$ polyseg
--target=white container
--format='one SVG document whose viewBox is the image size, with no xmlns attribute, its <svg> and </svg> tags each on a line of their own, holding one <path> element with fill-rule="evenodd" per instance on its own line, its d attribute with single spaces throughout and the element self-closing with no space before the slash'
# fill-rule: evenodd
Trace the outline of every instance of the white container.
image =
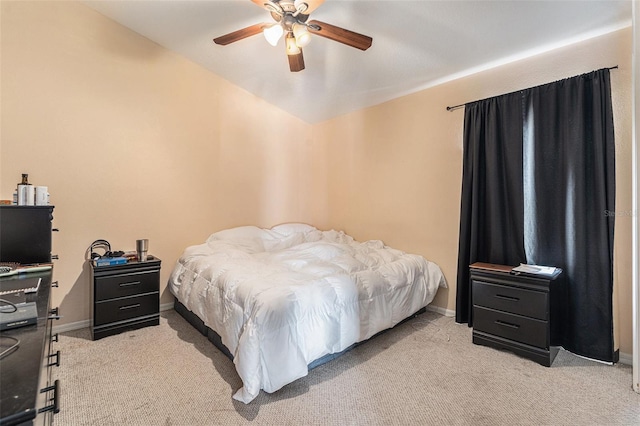
<svg viewBox="0 0 640 426">
<path fill-rule="evenodd" d="M 32 185 L 25 185 L 21 184 L 17 186 L 17 203 L 19 206 L 34 205 L 35 203 L 35 194 L 34 189 Z"/>
<path fill-rule="evenodd" d="M 36 186 L 35 189 L 35 205 L 40 206 L 50 205 L 49 204 L 49 198 L 48 187 L 46 186 Z"/>
<path fill-rule="evenodd" d="M 35 187 L 32 185 L 27 185 L 26 192 L 26 204 L 24 205 L 30 206 L 34 206 L 35 204 Z"/>
</svg>

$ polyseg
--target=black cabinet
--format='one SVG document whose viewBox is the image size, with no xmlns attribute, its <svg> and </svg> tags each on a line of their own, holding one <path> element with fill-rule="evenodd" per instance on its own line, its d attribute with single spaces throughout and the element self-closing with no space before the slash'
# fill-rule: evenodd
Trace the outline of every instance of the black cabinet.
<svg viewBox="0 0 640 426">
<path fill-rule="evenodd" d="M 23 264 L 42 263 L 51 262 L 52 230 L 53 206 L 25 206 L 4 205 L 0 207 L 0 262 L 14 262 Z"/>
<path fill-rule="evenodd" d="M 132 261 L 125 264 L 108 266 L 92 266 L 92 297 L 91 330 L 93 339 L 95 340 L 128 330 L 159 324 L 159 284 L 161 260 L 150 256 L 147 261 L 142 262 Z"/>
<path fill-rule="evenodd" d="M 23 264 L 51 262 L 51 222 L 53 218 L 53 206 L 4 206 L 0 207 L 0 262 L 14 262 Z"/>
<path fill-rule="evenodd" d="M 564 289 L 563 280 L 559 278 L 561 271 L 549 277 L 511 274 L 511 266 L 476 263 L 470 266 L 470 273 L 473 308 L 473 343 L 511 351 L 546 366 L 551 365 L 562 343 L 562 304 Z"/>
<path fill-rule="evenodd" d="M 58 380 L 54 380 L 52 373 L 53 368 L 60 365 L 60 352 L 55 350 L 54 343 L 57 339 L 57 335 L 52 335 L 52 322 L 58 318 L 57 310 L 52 310 L 50 300 L 52 271 L 28 273 L 29 278 L 40 278 L 41 280 L 37 293 L 28 294 L 12 293 L 1 297 L 11 301 L 16 298 L 26 302 L 35 302 L 37 310 L 37 324 L 21 327 L 0 332 L 3 351 L 15 341 L 19 342 L 17 348 L 5 354 L 0 361 L 0 425 L 52 425 L 53 415 L 59 411 L 60 384 Z M 15 288 L 16 282 L 24 279 L 24 277 L 13 276 L 0 279 L 0 292 L 9 286 Z"/>
</svg>

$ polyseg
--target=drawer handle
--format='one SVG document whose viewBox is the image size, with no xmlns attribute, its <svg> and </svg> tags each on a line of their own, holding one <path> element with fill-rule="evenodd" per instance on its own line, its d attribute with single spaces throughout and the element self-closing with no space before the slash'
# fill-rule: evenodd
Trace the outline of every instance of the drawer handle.
<svg viewBox="0 0 640 426">
<path fill-rule="evenodd" d="M 122 287 L 128 287 L 138 285 L 142 283 L 139 281 L 132 281 L 134 282 L 120 283 L 119 286 Z"/>
<path fill-rule="evenodd" d="M 54 392 L 53 398 L 48 401 L 53 401 L 53 404 L 42 408 L 37 411 L 40 413 L 51 411 L 55 414 L 59 413 L 60 409 L 59 399 L 60 389 L 59 380 L 55 380 L 54 385 L 52 386 L 46 387 L 40 390 L 40 393 L 45 393 L 50 391 Z"/>
<path fill-rule="evenodd" d="M 139 303 L 137 304 L 130 305 L 119 307 L 119 311 L 120 310 L 134 309 L 139 307 L 141 306 Z"/>
<path fill-rule="evenodd" d="M 501 299 L 511 301 L 518 301 L 521 300 L 517 297 L 509 296 L 498 294 L 496 294 L 495 297 Z"/>
<path fill-rule="evenodd" d="M 515 329 L 519 329 L 520 327 L 519 325 L 506 322 L 499 320 L 495 320 L 495 323 L 499 325 Z"/>
<path fill-rule="evenodd" d="M 55 334 L 51 336 L 51 342 L 59 342 L 59 335 L 60 334 L 56 333 Z"/>
<path fill-rule="evenodd" d="M 59 307 L 55 307 L 57 308 L 54 308 L 49 311 L 49 315 L 47 319 L 52 320 L 59 320 L 62 316 L 59 315 Z"/>
<path fill-rule="evenodd" d="M 55 362 L 52 362 L 48 363 L 48 366 L 54 366 L 59 367 L 60 365 L 60 352 L 59 349 L 56 353 L 48 355 L 49 358 L 55 357 Z"/>
</svg>

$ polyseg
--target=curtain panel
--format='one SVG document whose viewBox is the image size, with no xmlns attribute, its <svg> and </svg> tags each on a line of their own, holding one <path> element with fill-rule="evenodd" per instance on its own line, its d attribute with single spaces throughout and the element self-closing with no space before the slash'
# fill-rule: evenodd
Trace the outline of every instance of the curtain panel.
<svg viewBox="0 0 640 426">
<path fill-rule="evenodd" d="M 468 266 L 477 261 L 513 265 L 524 263 L 558 266 L 562 269 L 567 288 L 566 298 L 563 302 L 565 313 L 563 347 L 576 354 L 608 362 L 617 361 L 614 350 L 612 308 L 614 215 L 607 213 L 615 211 L 615 147 L 609 69 L 603 69 L 586 74 L 495 98 L 516 109 L 508 111 L 499 107 L 499 114 L 479 114 L 475 111 L 489 100 L 468 104 L 465 108 L 464 156 L 457 292 L 456 321 L 472 324 Z M 494 198 L 484 201 L 488 192 L 501 194 L 510 199 L 501 201 L 502 205 L 514 206 L 509 218 L 499 213 L 494 220 L 484 217 L 495 212 Z M 514 156 L 490 159 L 477 152 L 489 152 L 484 147 L 505 145 Z M 512 128 L 520 128 L 520 133 L 512 129 L 509 138 L 472 130 L 480 128 Z M 504 170 L 512 170 L 515 175 L 519 166 L 520 177 L 507 176 Z M 520 165 L 504 164 L 500 161 L 514 162 Z M 478 133 L 486 140 L 478 142 Z"/>
<path fill-rule="evenodd" d="M 469 282 L 469 265 L 474 262 L 500 263 L 517 265 L 526 261 L 523 238 L 524 232 L 522 153 L 522 110 L 521 95 L 517 93 L 489 99 L 465 106 L 463 176 L 462 191 L 456 312 L 456 321 L 472 323 L 472 300 Z"/>
</svg>

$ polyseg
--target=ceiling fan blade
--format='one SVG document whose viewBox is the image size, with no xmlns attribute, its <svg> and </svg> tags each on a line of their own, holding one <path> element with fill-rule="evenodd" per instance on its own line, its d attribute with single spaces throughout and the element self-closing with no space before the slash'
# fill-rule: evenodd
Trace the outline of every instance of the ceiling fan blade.
<svg viewBox="0 0 640 426">
<path fill-rule="evenodd" d="M 287 54 L 291 73 L 292 72 L 298 72 L 305 69 L 304 60 L 303 56 L 302 49 L 300 49 L 300 53 L 293 55 L 288 55 Z"/>
<path fill-rule="evenodd" d="M 362 50 L 367 50 L 372 44 L 372 38 L 368 36 L 364 35 L 348 30 L 329 24 L 315 20 L 308 21 L 309 29 L 312 33 L 350 46 Z M 320 28 L 319 30 L 312 27 L 316 26 Z"/>
<path fill-rule="evenodd" d="M 222 45 L 226 45 L 257 34 L 262 32 L 264 25 L 263 23 L 259 23 L 233 32 L 216 38 L 213 41 L 217 44 Z"/>
</svg>

